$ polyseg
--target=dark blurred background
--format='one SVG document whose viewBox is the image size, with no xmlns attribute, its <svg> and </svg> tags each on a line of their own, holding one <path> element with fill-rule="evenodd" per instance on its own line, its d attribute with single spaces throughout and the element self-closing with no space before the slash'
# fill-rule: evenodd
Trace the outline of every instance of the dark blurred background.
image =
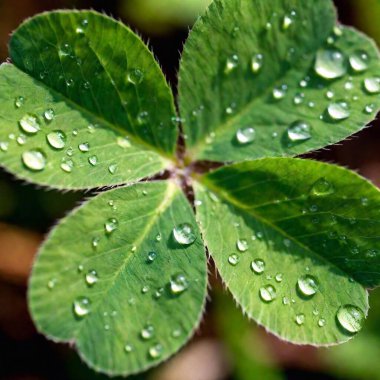
<svg viewBox="0 0 380 380">
<path fill-rule="evenodd" d="M 213 290 L 207 309 L 207 314 L 191 343 L 177 355 L 158 369 L 143 375 L 138 379 L 161 380 L 180 380 L 322 379 L 380 379 L 380 291 L 371 291 L 371 310 L 363 332 L 351 342 L 338 347 L 323 349 L 295 346 L 280 341 L 244 319 L 222 291 L 217 278 L 212 278 Z M 36 333 L 27 310 L 26 299 L 27 280 L 34 255 L 44 235 L 58 219 L 80 202 L 84 194 L 71 192 L 64 194 L 35 187 L 16 180 L 0 169 L 0 380 L 91 379 L 104 379 L 82 364 L 73 350 L 66 346 L 49 342 Z M 62 8 L 95 9 L 121 19 L 139 33 L 150 46 L 161 65 L 171 85 L 175 89 L 179 58 L 190 27 L 198 15 L 211 0 L 8 0 L 0 0 L 0 57 L 3 62 L 7 57 L 7 43 L 10 33 L 26 18 L 43 11 Z M 324 161 L 335 162 L 356 170 L 380 187 L 380 138 L 379 121 L 374 121 L 372 125 L 349 140 L 325 150 L 307 155 Z M 336 0 L 340 19 L 344 24 L 353 25 L 370 35 L 380 44 L 380 0 Z"/>
</svg>

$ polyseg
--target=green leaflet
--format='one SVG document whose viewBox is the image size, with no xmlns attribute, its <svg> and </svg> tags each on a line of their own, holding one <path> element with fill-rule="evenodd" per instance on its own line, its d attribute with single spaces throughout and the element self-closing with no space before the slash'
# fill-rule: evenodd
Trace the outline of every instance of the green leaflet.
<svg viewBox="0 0 380 380">
<path fill-rule="evenodd" d="M 196 199 L 202 203 L 197 208 L 198 218 L 207 247 L 215 261 L 222 278 L 245 313 L 272 332 L 289 341 L 319 345 L 333 344 L 345 341 L 352 336 L 338 323 L 337 312 L 343 305 L 355 305 L 366 315 L 368 308 L 366 287 L 378 286 L 380 279 L 380 239 L 379 234 L 380 214 L 380 202 L 379 191 L 371 184 L 352 172 L 332 165 L 306 160 L 279 158 L 272 158 L 232 165 L 200 177 L 196 186 Z M 310 275 L 315 284 L 309 285 Z"/>
<path fill-rule="evenodd" d="M 131 374 L 156 364 L 172 355 L 189 339 L 198 323 L 204 306 L 206 291 L 206 257 L 192 209 L 179 188 L 170 181 L 139 184 L 106 192 L 88 202 L 62 221 L 52 232 L 41 250 L 33 269 L 29 292 L 29 302 L 33 318 L 39 330 L 56 341 L 75 342 L 81 356 L 93 369 L 110 374 Z M 190 223 L 197 239 L 190 245 L 180 245 L 173 237 L 173 228 L 184 223 Z"/>
<path fill-rule="evenodd" d="M 2 64 L 0 71 L 1 104 L 0 119 L 1 123 L 0 138 L 1 145 L 0 162 L 4 167 L 21 177 L 37 183 L 60 188 L 85 188 L 124 183 L 137 180 L 156 173 L 166 167 L 174 154 L 177 134 L 174 118 L 175 112 L 172 94 L 157 63 L 139 38 L 126 27 L 115 20 L 91 11 L 63 11 L 42 14 L 27 21 L 13 34 L 10 43 L 10 54 L 13 64 Z M 89 149 L 79 150 L 79 144 L 88 144 Z M 38 150 L 38 154 L 27 154 Z"/>
<path fill-rule="evenodd" d="M 380 70 L 379 53 L 373 42 L 362 34 L 350 28 L 336 27 L 336 17 L 331 0 L 319 0 L 308 2 L 300 0 L 216 0 L 205 15 L 196 23 L 186 43 L 181 63 L 179 78 L 179 103 L 181 115 L 185 120 L 184 130 L 186 134 L 189 160 L 236 161 L 271 156 L 297 155 L 339 141 L 360 130 L 369 122 L 380 105 L 378 91 L 370 92 L 365 89 L 364 81 L 377 76 Z"/>
</svg>

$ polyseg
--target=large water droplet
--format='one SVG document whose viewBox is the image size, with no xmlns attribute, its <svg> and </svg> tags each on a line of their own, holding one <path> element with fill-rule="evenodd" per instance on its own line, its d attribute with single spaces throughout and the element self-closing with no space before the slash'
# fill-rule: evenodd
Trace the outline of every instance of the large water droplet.
<svg viewBox="0 0 380 380">
<path fill-rule="evenodd" d="M 247 240 L 243 239 L 238 239 L 236 244 L 237 248 L 240 252 L 244 252 L 248 250 L 249 247 L 248 244 Z"/>
<path fill-rule="evenodd" d="M 154 327 L 152 325 L 148 324 L 141 330 L 140 336 L 141 334 L 142 339 L 147 340 L 153 338 L 154 334 Z"/>
<path fill-rule="evenodd" d="M 73 310 L 76 317 L 82 318 L 89 314 L 90 312 L 90 308 L 91 304 L 88 298 L 84 297 L 78 297 L 73 303 Z"/>
<path fill-rule="evenodd" d="M 224 74 L 229 74 L 237 68 L 239 63 L 239 59 L 237 55 L 235 54 L 228 58 L 227 58 L 224 72 L 226 73 Z"/>
<path fill-rule="evenodd" d="M 324 196 L 332 194 L 335 190 L 333 185 L 328 181 L 324 178 L 319 178 L 312 186 L 311 191 L 311 195 L 316 196 Z"/>
<path fill-rule="evenodd" d="M 91 270 L 86 274 L 85 278 L 87 285 L 92 286 L 98 282 L 98 275 L 96 271 L 95 270 Z"/>
<path fill-rule="evenodd" d="M 128 81 L 134 85 L 137 85 L 143 82 L 144 76 L 143 72 L 139 69 L 135 68 L 128 71 L 127 77 Z"/>
<path fill-rule="evenodd" d="M 22 130 L 27 133 L 32 134 L 33 134 L 37 133 L 40 129 L 40 124 L 39 120 L 37 116 L 32 114 L 26 114 L 20 119 L 19 124 Z"/>
<path fill-rule="evenodd" d="M 318 290 L 319 285 L 317 280 L 314 276 L 308 275 L 304 275 L 299 278 L 297 283 L 299 291 L 300 291 L 302 295 L 309 297 L 313 296 Z"/>
<path fill-rule="evenodd" d="M 149 348 L 149 355 L 152 359 L 156 359 L 160 358 L 163 352 L 163 348 L 161 344 L 155 344 L 155 345 Z"/>
<path fill-rule="evenodd" d="M 327 108 L 327 112 L 330 118 L 334 120 L 342 120 L 346 119 L 350 116 L 350 112 L 349 107 L 347 102 L 340 102 L 336 103 L 331 103 Z"/>
<path fill-rule="evenodd" d="M 260 296 L 260 297 L 263 301 L 268 303 L 273 301 L 276 297 L 277 296 L 276 291 L 276 289 L 271 285 L 267 285 L 265 286 L 260 288 L 259 292 Z"/>
<path fill-rule="evenodd" d="M 361 330 L 365 317 L 364 313 L 359 307 L 352 305 L 347 304 L 347 305 L 342 306 L 338 309 L 337 316 L 338 321 L 341 326 L 346 330 L 351 333 L 356 333 Z"/>
<path fill-rule="evenodd" d="M 230 265 L 235 266 L 239 263 L 240 259 L 238 255 L 236 254 L 232 254 L 228 257 L 228 261 Z"/>
<path fill-rule="evenodd" d="M 174 238 L 179 244 L 184 245 L 189 245 L 193 243 L 196 239 L 196 236 L 191 225 L 187 223 L 184 223 L 177 226 L 173 229 L 173 234 Z"/>
<path fill-rule="evenodd" d="M 112 233 L 116 230 L 117 230 L 118 226 L 118 220 L 115 218 L 111 218 L 107 220 L 107 221 L 104 225 L 105 231 L 107 234 L 111 234 Z"/>
<path fill-rule="evenodd" d="M 256 132 L 254 128 L 250 127 L 245 127 L 247 128 L 242 128 L 238 130 L 236 134 L 236 138 L 239 144 L 244 145 L 251 143 L 255 140 Z"/>
<path fill-rule="evenodd" d="M 260 259 L 256 259 L 251 262 L 251 268 L 254 273 L 258 274 L 262 274 L 265 270 L 265 264 L 264 260 Z"/>
<path fill-rule="evenodd" d="M 368 78 L 364 80 L 364 86 L 367 92 L 371 94 L 376 94 L 380 92 L 380 78 L 378 77 L 371 77 L 373 78 Z"/>
<path fill-rule="evenodd" d="M 347 62 L 345 56 L 339 50 L 333 49 L 322 49 L 317 52 L 315 64 L 315 70 L 317 74 L 323 78 L 328 79 L 333 79 L 341 77 L 345 75 L 347 71 Z"/>
<path fill-rule="evenodd" d="M 46 157 L 44 153 L 40 150 L 36 149 L 37 150 L 32 150 L 24 152 L 22 155 L 22 160 L 25 166 L 29 169 L 33 171 L 40 171 L 44 169 L 46 165 Z"/>
<path fill-rule="evenodd" d="M 60 130 L 56 130 L 51 132 L 46 136 L 46 137 L 49 144 L 52 147 L 59 150 L 64 148 L 66 143 L 66 136 L 64 132 Z"/>
<path fill-rule="evenodd" d="M 176 275 L 171 277 L 170 284 L 170 289 L 173 294 L 179 294 L 184 292 L 188 288 L 189 284 L 186 278 L 183 274 L 178 274 Z"/>
<path fill-rule="evenodd" d="M 287 136 L 290 142 L 301 142 L 309 140 L 312 136 L 311 135 L 311 126 L 307 123 L 303 121 L 295 121 L 287 130 Z"/>
<path fill-rule="evenodd" d="M 260 71 L 263 65 L 263 62 L 264 58 L 262 54 L 256 54 L 252 57 L 251 64 L 251 68 L 252 72 L 256 74 L 257 73 Z"/>
</svg>

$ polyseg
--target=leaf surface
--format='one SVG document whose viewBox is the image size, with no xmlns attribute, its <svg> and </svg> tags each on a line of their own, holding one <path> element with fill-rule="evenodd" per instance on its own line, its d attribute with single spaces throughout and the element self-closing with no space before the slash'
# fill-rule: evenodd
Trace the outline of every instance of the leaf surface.
<svg viewBox="0 0 380 380">
<path fill-rule="evenodd" d="M 21 177 L 37 183 L 62 188 L 86 188 L 130 182 L 149 176 L 167 167 L 174 154 L 177 132 L 173 117 L 175 113 L 173 97 L 160 69 L 149 50 L 135 34 L 121 23 L 92 11 L 59 11 L 39 15 L 23 23 L 12 36 L 9 47 L 12 64 L 3 64 L 0 69 L 1 106 L 0 117 L 0 140 L 1 144 L 0 163 L 7 169 Z M 24 157 L 24 152 L 40 152 L 33 163 L 33 155 Z"/>
<path fill-rule="evenodd" d="M 158 363 L 175 353 L 189 338 L 198 324 L 204 305 L 206 293 L 206 258 L 203 245 L 192 210 L 181 190 L 171 181 L 139 184 L 106 192 L 89 201 L 66 218 L 54 229 L 42 247 L 33 269 L 29 292 L 29 304 L 33 318 L 38 329 L 50 338 L 62 342 L 74 342 L 81 356 L 93 369 L 113 375 L 125 375 L 141 371 Z M 181 245 L 173 238 L 173 228 L 185 223 L 191 224 L 196 240 L 190 245 Z"/>
<path fill-rule="evenodd" d="M 308 160 L 281 158 L 273 158 L 231 165 L 202 176 L 196 185 L 197 213 L 205 242 L 225 283 L 246 314 L 280 337 L 296 343 L 322 345 L 334 344 L 348 340 L 353 334 L 347 331 L 338 320 L 337 314 L 341 307 L 348 305 L 358 306 L 363 314 L 359 324 L 358 331 L 368 310 L 366 287 L 378 286 L 380 279 L 380 197 L 377 189 L 358 175 L 340 167 Z M 310 276 L 313 282 L 309 288 Z"/>
<path fill-rule="evenodd" d="M 379 88 L 374 92 L 365 89 L 365 80 L 371 79 L 375 85 L 379 84 L 380 63 L 378 50 L 370 39 L 350 28 L 336 26 L 336 16 L 331 0 L 320 0 L 308 2 L 300 0 L 217 0 L 209 8 L 205 15 L 200 18 L 192 30 L 184 48 L 179 75 L 179 106 L 187 141 L 189 159 L 195 159 L 228 162 L 272 156 L 285 156 L 301 154 L 341 140 L 363 128 L 374 116 L 379 107 Z"/>
</svg>

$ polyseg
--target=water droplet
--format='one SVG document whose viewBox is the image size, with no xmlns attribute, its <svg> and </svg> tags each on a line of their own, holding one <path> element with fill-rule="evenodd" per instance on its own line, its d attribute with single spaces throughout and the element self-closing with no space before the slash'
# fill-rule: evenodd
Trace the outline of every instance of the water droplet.
<svg viewBox="0 0 380 380">
<path fill-rule="evenodd" d="M 251 68 L 252 72 L 256 74 L 257 73 L 260 71 L 263 65 L 263 62 L 264 58 L 262 54 L 256 54 L 252 57 L 251 64 Z"/>
<path fill-rule="evenodd" d="M 66 143 L 66 136 L 64 132 L 60 130 L 56 130 L 51 132 L 46 136 L 46 137 L 49 144 L 52 147 L 59 150 L 64 148 Z"/>
<path fill-rule="evenodd" d="M 184 245 L 188 245 L 192 244 L 196 240 L 196 236 L 191 225 L 187 223 L 184 223 L 177 226 L 173 229 L 173 234 L 174 238 L 179 244 Z"/>
<path fill-rule="evenodd" d="M 320 318 L 318 321 L 318 326 L 320 327 L 324 327 L 326 324 L 326 320 L 324 318 Z"/>
<path fill-rule="evenodd" d="M 239 63 L 239 59 L 237 55 L 235 54 L 228 58 L 227 58 L 225 67 L 224 72 L 225 74 L 229 74 L 237 68 Z"/>
<path fill-rule="evenodd" d="M 364 206 L 368 206 L 369 201 L 368 198 L 364 197 L 363 196 L 360 200 L 362 205 Z"/>
<path fill-rule="evenodd" d="M 284 84 L 283 85 L 276 87 L 273 90 L 273 98 L 277 100 L 283 99 L 285 96 L 287 92 L 288 86 Z"/>
<path fill-rule="evenodd" d="M 146 294 L 149 290 L 150 289 L 149 286 L 145 285 L 146 286 L 143 286 L 141 290 L 142 294 Z"/>
<path fill-rule="evenodd" d="M 25 102 L 25 98 L 23 96 L 19 96 L 15 98 L 14 104 L 16 108 L 21 108 L 23 106 Z"/>
<path fill-rule="evenodd" d="M 131 146 L 131 144 L 128 138 L 129 137 L 120 137 L 120 135 L 117 139 L 117 143 L 120 147 L 125 149 L 126 148 L 130 148 Z"/>
<path fill-rule="evenodd" d="M 162 240 L 162 236 L 161 233 L 158 233 L 155 238 L 156 241 L 159 242 Z"/>
<path fill-rule="evenodd" d="M 289 14 L 284 16 L 282 25 L 282 29 L 285 30 L 289 29 L 289 28 L 294 22 L 295 17 L 297 12 L 293 11 Z"/>
<path fill-rule="evenodd" d="M 341 77 L 345 75 L 347 71 L 347 64 L 345 56 L 339 50 L 333 49 L 322 49 L 317 52 L 315 64 L 315 70 L 317 74 L 323 78 L 328 79 L 333 79 Z"/>
<path fill-rule="evenodd" d="M 238 255 L 236 254 L 232 254 L 228 257 L 228 261 L 232 266 L 236 266 L 239 263 L 240 259 Z"/>
<path fill-rule="evenodd" d="M 22 160 L 25 166 L 29 169 L 33 171 L 40 171 L 44 169 L 46 165 L 46 157 L 44 153 L 40 150 L 36 149 L 37 150 L 32 150 L 24 152 L 22 155 Z"/>
<path fill-rule="evenodd" d="M 327 112 L 330 118 L 334 120 L 342 120 L 347 119 L 350 115 L 350 111 L 347 103 L 345 102 L 340 102 L 336 103 L 331 103 L 327 108 Z"/>
<path fill-rule="evenodd" d="M 49 280 L 47 284 L 47 286 L 49 290 L 53 290 L 53 289 L 56 285 L 57 281 L 58 280 L 54 278 L 50 280 Z"/>
<path fill-rule="evenodd" d="M 0 150 L 4 152 L 8 151 L 9 145 L 9 143 L 7 142 L 0 142 Z"/>
<path fill-rule="evenodd" d="M 90 148 L 90 147 L 88 142 L 86 142 L 79 144 L 78 147 L 81 152 L 88 152 Z"/>
<path fill-rule="evenodd" d="M 290 302 L 289 298 L 285 297 L 283 297 L 282 301 L 283 305 L 289 305 L 290 303 Z"/>
<path fill-rule="evenodd" d="M 149 113 L 147 111 L 143 111 L 139 113 L 137 117 L 137 121 L 139 125 L 141 125 L 146 124 L 149 118 Z"/>
<path fill-rule="evenodd" d="M 155 260 L 157 256 L 156 252 L 152 252 L 154 251 L 150 252 L 149 252 L 147 257 L 147 261 L 150 263 L 151 263 Z"/>
<path fill-rule="evenodd" d="M 303 314 L 297 314 L 295 318 L 295 320 L 296 324 L 300 326 L 304 324 L 305 320 L 305 315 Z"/>
<path fill-rule="evenodd" d="M 94 250 L 96 250 L 99 244 L 100 240 L 100 238 L 98 237 L 94 237 L 91 242 L 91 244 Z"/>
<path fill-rule="evenodd" d="M 144 78 L 144 76 L 143 72 L 139 69 L 135 68 L 128 71 L 127 77 L 128 81 L 134 85 L 136 85 L 141 84 Z"/>
<path fill-rule="evenodd" d="M 329 90 L 326 92 L 326 98 L 328 99 L 332 99 L 334 96 L 335 95 L 333 91 Z"/>
<path fill-rule="evenodd" d="M 67 80 L 66 78 L 66 86 L 68 87 L 72 87 L 74 84 L 74 80 L 72 78 L 68 78 Z"/>
<path fill-rule="evenodd" d="M 96 271 L 95 270 L 91 270 L 86 274 L 85 278 L 87 285 L 92 286 L 98 282 L 98 275 Z"/>
<path fill-rule="evenodd" d="M 347 304 L 347 305 L 342 306 L 338 309 L 337 316 L 338 321 L 341 326 L 346 330 L 351 333 L 356 333 L 361 330 L 363 323 L 365 319 L 365 316 L 363 312 L 359 307 L 352 305 Z"/>
<path fill-rule="evenodd" d="M 130 344 L 126 344 L 124 347 L 124 351 L 127 353 L 131 353 L 133 350 L 133 346 Z"/>
<path fill-rule="evenodd" d="M 225 110 L 225 111 L 227 115 L 231 115 L 235 112 L 236 108 L 236 103 L 231 103 L 230 106 L 228 106 Z"/>
<path fill-rule="evenodd" d="M 280 283 L 281 281 L 282 283 L 283 278 L 283 274 L 281 273 L 277 273 L 275 277 L 276 282 Z"/>
<path fill-rule="evenodd" d="M 368 78 L 364 80 L 364 86 L 367 92 L 371 94 L 376 94 L 380 92 L 380 78 L 378 77 L 371 77 L 373 78 Z"/>
<path fill-rule="evenodd" d="M 367 104 L 364 109 L 364 112 L 368 114 L 370 114 L 374 112 L 376 106 L 374 105 L 376 104 L 371 103 L 373 104 Z"/>
<path fill-rule="evenodd" d="M 112 233 L 116 230 L 118 229 L 118 222 L 116 218 L 111 218 L 107 220 L 107 221 L 104 225 L 105 231 L 107 234 L 111 234 Z"/>
<path fill-rule="evenodd" d="M 74 166 L 74 164 L 72 160 L 70 159 L 63 158 L 60 167 L 62 170 L 68 173 L 71 173 Z"/>
<path fill-rule="evenodd" d="M 50 122 L 54 119 L 55 115 L 55 114 L 54 110 L 50 108 L 50 109 L 45 110 L 43 115 L 45 120 L 48 122 Z"/>
<path fill-rule="evenodd" d="M 301 142 L 309 140 L 311 137 L 311 126 L 305 122 L 303 121 L 295 121 L 287 130 L 287 136 L 290 142 Z"/>
<path fill-rule="evenodd" d="M 33 134 L 37 133 L 40 129 L 40 124 L 39 120 L 37 116 L 32 114 L 26 114 L 20 119 L 19 124 L 22 130 L 27 133 L 32 134 Z"/>
<path fill-rule="evenodd" d="M 183 274 L 178 274 L 176 275 L 171 277 L 170 284 L 170 289 L 173 295 L 174 294 L 179 294 L 184 292 L 188 288 L 189 284 L 186 278 Z"/>
<path fill-rule="evenodd" d="M 260 296 L 260 297 L 263 301 L 268 303 L 273 301 L 276 297 L 277 296 L 276 291 L 276 289 L 271 285 L 267 285 L 265 286 L 260 288 L 259 292 Z"/>
<path fill-rule="evenodd" d="M 256 132 L 254 128 L 250 127 L 245 127 L 247 128 L 242 128 L 238 130 L 236 134 L 236 138 L 239 144 L 244 145 L 251 143 L 255 140 L 255 138 Z"/>
<path fill-rule="evenodd" d="M 82 318 L 89 314 L 90 312 L 90 307 L 91 305 L 89 299 L 85 297 L 78 297 L 73 303 L 73 310 L 76 317 Z"/>
<path fill-rule="evenodd" d="M 352 69 L 357 72 L 361 72 L 365 71 L 368 67 L 368 63 L 369 59 L 368 55 L 365 52 L 361 51 L 357 51 L 349 57 L 349 61 Z"/>
<path fill-rule="evenodd" d="M 303 103 L 305 95 L 303 94 L 305 93 L 299 93 L 295 95 L 293 99 L 293 103 L 296 105 L 299 105 Z"/>
<path fill-rule="evenodd" d="M 332 194 L 335 190 L 333 185 L 328 181 L 324 178 L 319 178 L 312 186 L 311 191 L 311 195 L 316 196 L 324 196 Z"/>
<path fill-rule="evenodd" d="M 149 355 L 152 359 L 156 359 L 160 358 L 163 352 L 163 348 L 161 344 L 157 344 L 149 348 Z"/>
<path fill-rule="evenodd" d="M 90 156 L 88 159 L 88 162 L 91 164 L 89 165 L 96 166 L 98 162 L 98 159 L 96 155 L 92 155 L 94 156 Z"/>
<path fill-rule="evenodd" d="M 152 325 L 148 324 L 141 330 L 140 336 L 145 340 L 148 340 L 152 338 L 153 338 L 154 334 L 154 327 Z"/>
<path fill-rule="evenodd" d="M 309 275 L 306 275 L 302 276 L 298 279 L 297 284 L 299 291 L 305 296 L 310 297 L 314 295 L 315 295 L 318 290 L 319 285 L 317 279 L 313 276 Z"/>
<path fill-rule="evenodd" d="M 110 173 L 111 174 L 115 174 L 117 170 L 118 167 L 117 164 L 111 164 L 110 166 L 109 164 L 108 170 Z"/>
<path fill-rule="evenodd" d="M 244 252 L 248 250 L 249 247 L 248 244 L 247 240 L 243 239 L 239 239 L 236 244 L 237 248 L 240 252 Z"/>
</svg>

